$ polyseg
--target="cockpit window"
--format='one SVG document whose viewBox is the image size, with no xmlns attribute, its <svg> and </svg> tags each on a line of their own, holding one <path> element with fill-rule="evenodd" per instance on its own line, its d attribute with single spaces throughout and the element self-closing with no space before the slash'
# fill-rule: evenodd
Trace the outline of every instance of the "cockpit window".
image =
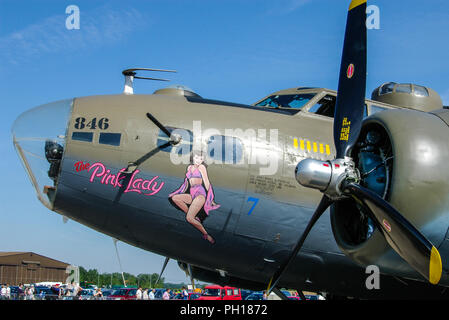
<svg viewBox="0 0 449 320">
<path fill-rule="evenodd" d="M 383 85 L 382 86 L 380 89 L 379 95 L 387 94 L 393 92 L 394 86 L 397 84 L 393 82 L 391 82 Z"/>
<path fill-rule="evenodd" d="M 414 85 L 414 95 L 420 97 L 427 97 L 429 96 L 429 92 L 428 92 L 427 88 L 418 85 Z"/>
<path fill-rule="evenodd" d="M 327 95 L 324 97 L 308 110 L 309 112 L 333 118 L 335 109 L 336 97 L 331 95 Z"/>
<path fill-rule="evenodd" d="M 395 91 L 398 93 L 405 93 L 410 94 L 412 90 L 411 89 L 411 85 L 409 84 L 398 84 Z"/>
<path fill-rule="evenodd" d="M 300 109 L 310 101 L 316 94 L 295 94 L 293 95 L 274 95 L 267 98 L 261 102 L 255 105 L 261 107 L 283 108 L 287 108 Z"/>
</svg>

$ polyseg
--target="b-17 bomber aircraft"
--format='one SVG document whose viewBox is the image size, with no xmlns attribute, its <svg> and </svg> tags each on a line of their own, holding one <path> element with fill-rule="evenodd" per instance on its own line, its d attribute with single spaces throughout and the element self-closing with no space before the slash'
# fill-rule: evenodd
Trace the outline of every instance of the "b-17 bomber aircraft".
<svg viewBox="0 0 449 320">
<path fill-rule="evenodd" d="M 393 298 L 417 297 L 440 298 L 447 297 L 449 244 L 449 172 L 445 169 L 449 156 L 449 111 L 434 90 L 420 85 L 389 82 L 381 85 L 366 100 L 366 0 L 353 0 L 349 7 L 338 87 L 338 91 L 319 88 L 297 87 L 273 93 L 250 105 L 206 99 L 184 86 L 173 86 L 158 90 L 151 94 L 134 94 L 133 81 L 142 77 L 141 72 L 169 72 L 173 70 L 135 68 L 124 70 L 125 88 L 123 94 L 82 97 L 55 102 L 34 108 L 20 115 L 13 125 L 13 142 L 41 202 L 51 210 L 98 231 L 137 247 L 174 259 L 196 279 L 257 290 L 288 288 L 326 293 L 328 297 Z M 380 289 L 367 286 L 368 270 L 374 266 L 380 273 Z"/>
</svg>

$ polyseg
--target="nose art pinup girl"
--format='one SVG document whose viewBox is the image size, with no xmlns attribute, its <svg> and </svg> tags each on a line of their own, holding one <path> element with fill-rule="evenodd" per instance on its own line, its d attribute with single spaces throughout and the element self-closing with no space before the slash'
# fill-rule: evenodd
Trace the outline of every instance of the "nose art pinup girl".
<svg viewBox="0 0 449 320">
<path fill-rule="evenodd" d="M 187 168 L 186 173 L 186 177 L 183 184 L 180 188 L 169 195 L 169 197 L 177 207 L 185 213 L 187 222 L 188 222 L 202 233 L 203 238 L 213 244 L 215 243 L 214 238 L 208 234 L 197 215 L 203 208 L 207 216 L 211 210 L 217 209 L 221 206 L 214 202 L 214 195 L 212 186 L 209 180 L 203 154 L 201 152 L 193 151 L 191 157 L 191 163 Z"/>
</svg>

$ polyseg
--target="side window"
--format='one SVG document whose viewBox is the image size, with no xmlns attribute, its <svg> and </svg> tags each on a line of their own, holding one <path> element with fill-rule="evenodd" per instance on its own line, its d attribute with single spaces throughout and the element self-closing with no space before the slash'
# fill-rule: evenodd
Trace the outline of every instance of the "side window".
<svg viewBox="0 0 449 320">
<path fill-rule="evenodd" d="M 105 144 L 115 146 L 120 146 L 121 136 L 121 134 L 119 133 L 100 133 L 99 142 L 101 144 Z"/>
<path fill-rule="evenodd" d="M 414 85 L 414 93 L 416 96 L 423 97 L 427 97 L 429 96 L 429 92 L 428 92 L 427 88 L 418 85 Z"/>
<path fill-rule="evenodd" d="M 72 140 L 74 140 L 86 142 L 92 142 L 93 138 L 93 132 L 73 132 L 72 135 Z"/>
<path fill-rule="evenodd" d="M 375 105 L 371 105 L 370 108 L 370 115 L 371 115 L 377 112 L 384 110 L 386 110 L 386 108 Z"/>
<path fill-rule="evenodd" d="M 327 95 L 324 97 L 308 110 L 309 112 L 333 118 L 335 109 L 336 97 L 331 95 Z"/>
<path fill-rule="evenodd" d="M 411 85 L 409 84 L 398 84 L 395 91 L 398 93 L 406 93 L 410 94 L 412 91 Z"/>
<path fill-rule="evenodd" d="M 190 130 L 170 127 L 167 128 L 169 132 L 175 135 L 179 135 L 182 140 L 178 145 L 174 146 L 168 144 L 170 138 L 161 130 L 159 131 L 158 136 L 157 143 L 157 147 L 161 148 L 162 151 L 170 153 L 174 149 L 179 155 L 183 155 L 188 154 L 192 151 L 193 138 L 193 134 Z"/>
<path fill-rule="evenodd" d="M 379 95 L 387 94 L 393 92 L 394 86 L 397 84 L 393 82 L 389 82 L 391 83 L 387 83 L 383 84 L 381 88 L 380 87 Z"/>
<path fill-rule="evenodd" d="M 242 161 L 243 155 L 243 148 L 241 140 L 239 138 L 227 136 L 211 136 L 208 141 L 208 155 L 211 159 L 227 164 L 236 164 Z"/>
<path fill-rule="evenodd" d="M 227 296 L 231 296 L 232 294 L 232 289 L 227 289 Z"/>
<path fill-rule="evenodd" d="M 238 289 L 234 289 L 234 295 L 238 295 L 239 293 Z"/>
<path fill-rule="evenodd" d="M 336 97 L 331 95 L 327 95 L 324 97 L 317 103 L 308 110 L 311 113 L 313 113 L 333 118 L 334 117 L 336 101 Z M 363 118 L 367 117 L 367 105 L 365 104 L 363 116 Z"/>
<path fill-rule="evenodd" d="M 280 96 L 274 96 L 270 97 L 257 104 L 256 106 L 271 107 L 276 108 L 278 107 L 278 103 L 274 102 L 276 101 L 274 100 Z"/>
</svg>

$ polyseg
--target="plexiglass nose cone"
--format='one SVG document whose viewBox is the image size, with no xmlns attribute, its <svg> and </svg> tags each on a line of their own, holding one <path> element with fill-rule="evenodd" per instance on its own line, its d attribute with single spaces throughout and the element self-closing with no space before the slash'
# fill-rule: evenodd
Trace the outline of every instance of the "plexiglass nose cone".
<svg viewBox="0 0 449 320">
<path fill-rule="evenodd" d="M 23 113 L 17 118 L 13 125 L 12 130 L 13 143 L 33 186 L 36 190 L 39 200 L 48 208 L 52 209 L 54 197 L 56 190 L 60 165 L 62 160 L 65 144 L 66 131 L 72 108 L 73 103 L 73 99 L 67 99 L 39 106 Z"/>
</svg>

